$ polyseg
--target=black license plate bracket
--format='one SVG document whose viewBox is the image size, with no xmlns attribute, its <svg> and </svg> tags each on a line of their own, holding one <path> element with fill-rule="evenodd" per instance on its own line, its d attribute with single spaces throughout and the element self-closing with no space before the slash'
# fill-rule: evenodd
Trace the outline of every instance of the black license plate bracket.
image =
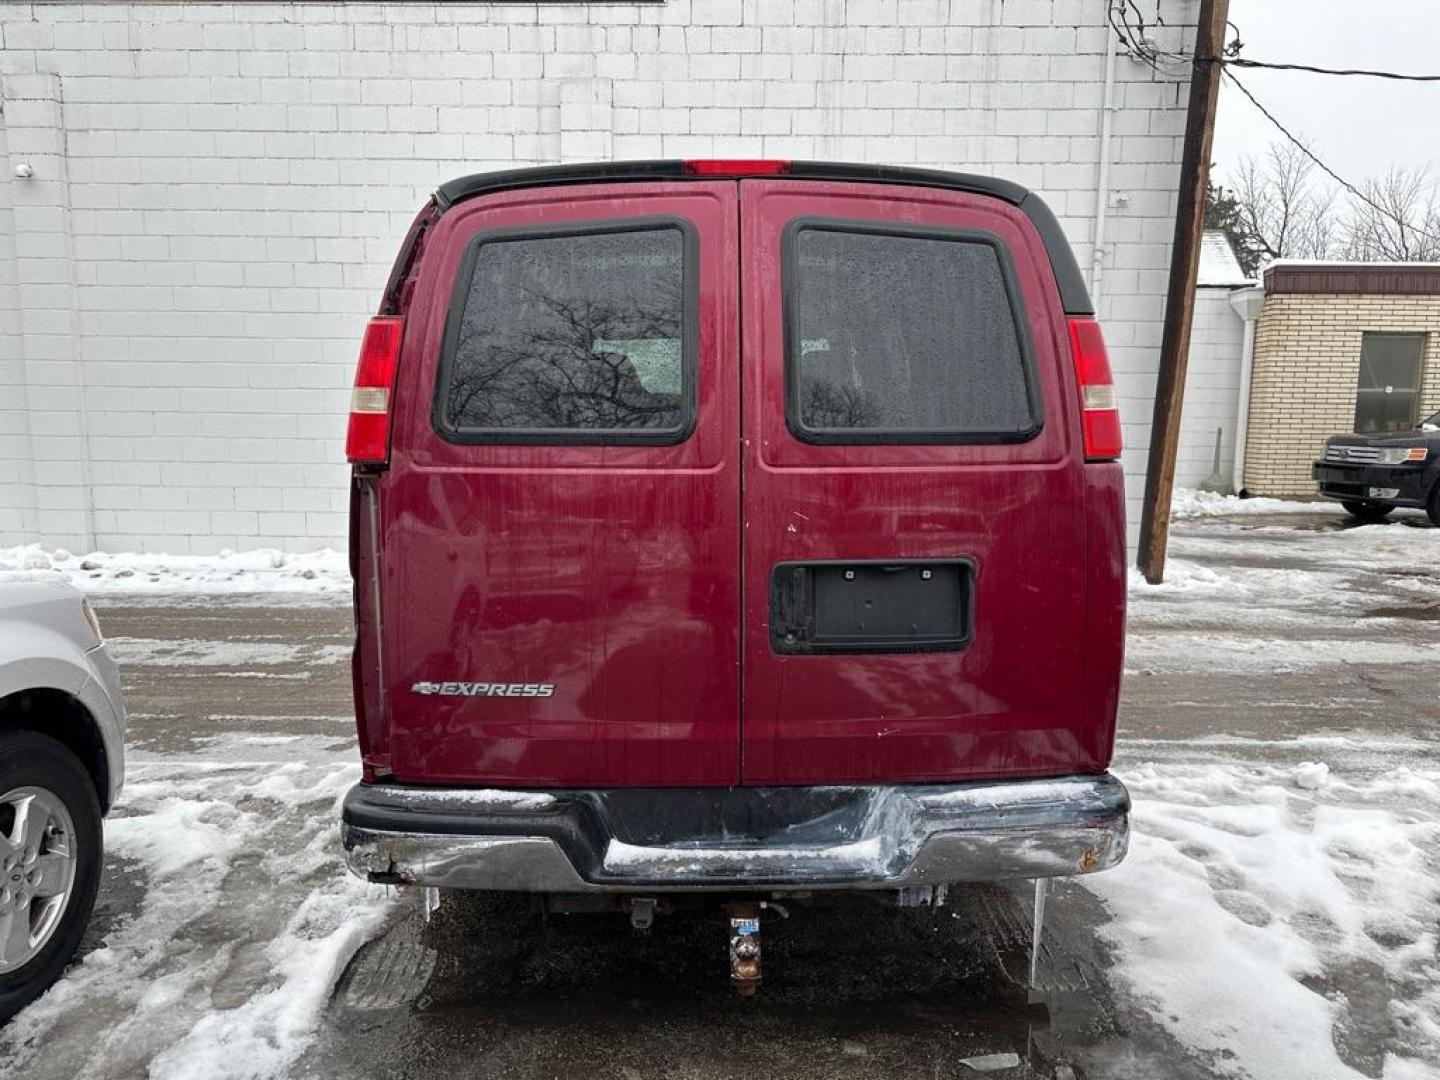
<svg viewBox="0 0 1440 1080">
<path fill-rule="evenodd" d="M 771 644 L 779 654 L 883 653 L 958 651 L 967 647 L 972 637 L 974 577 L 974 563 L 966 558 L 913 560 L 836 560 L 780 563 L 773 568 L 771 583 Z"/>
</svg>

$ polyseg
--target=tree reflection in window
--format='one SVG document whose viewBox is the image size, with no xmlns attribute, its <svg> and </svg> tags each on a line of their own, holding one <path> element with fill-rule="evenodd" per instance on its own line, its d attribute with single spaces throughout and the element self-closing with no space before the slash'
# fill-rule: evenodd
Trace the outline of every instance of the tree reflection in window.
<svg viewBox="0 0 1440 1080">
<path fill-rule="evenodd" d="M 802 386 L 802 415 L 806 424 L 814 428 L 871 428 L 879 426 L 882 418 L 878 405 L 868 398 L 864 389 L 842 384 L 811 379 Z"/>
<path fill-rule="evenodd" d="M 480 245 L 450 366 L 443 404 L 449 428 L 459 430 L 678 431 L 684 419 L 684 236 L 677 227 L 499 240 Z"/>
</svg>

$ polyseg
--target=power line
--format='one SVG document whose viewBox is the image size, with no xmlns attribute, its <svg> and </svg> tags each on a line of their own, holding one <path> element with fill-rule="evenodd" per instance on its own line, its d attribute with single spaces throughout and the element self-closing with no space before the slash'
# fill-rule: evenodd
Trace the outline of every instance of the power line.
<svg viewBox="0 0 1440 1080">
<path fill-rule="evenodd" d="M 1200 62 L 1217 62 L 1226 67 L 1235 67 L 1307 72 L 1320 75 L 1369 77 L 1399 81 L 1430 83 L 1440 83 L 1440 74 L 1416 74 L 1370 69 L 1339 69 L 1299 63 L 1268 62 L 1236 57 L 1196 58 Z"/>
<path fill-rule="evenodd" d="M 1402 219 L 1399 215 L 1376 202 L 1354 185 L 1342 177 L 1315 155 L 1303 141 L 1292 133 L 1257 99 L 1231 71 L 1222 68 L 1222 72 L 1278 131 L 1312 162 L 1353 197 L 1396 224 L 1402 233 L 1406 230 L 1435 243 L 1440 243 L 1440 238 Z"/>
<path fill-rule="evenodd" d="M 1236 30 L 1236 39 L 1222 50 L 1226 56 L 1201 57 L 1194 54 L 1161 50 L 1145 41 L 1146 22 L 1135 0 L 1117 0 L 1108 10 L 1109 22 L 1121 43 L 1158 74 L 1164 74 L 1156 60 L 1163 56 L 1175 61 L 1190 60 L 1196 65 L 1219 64 L 1222 75 L 1230 80 L 1269 122 L 1308 159 L 1358 201 L 1395 224 L 1402 238 L 1406 230 L 1431 242 L 1440 243 L 1440 238 L 1404 220 L 1395 211 L 1385 208 L 1318 158 L 1305 143 L 1286 128 L 1242 83 L 1231 68 L 1236 67 L 1296 70 L 1337 76 L 1352 75 L 1425 82 L 1440 82 L 1440 75 L 1413 75 L 1364 69 L 1328 69 L 1311 65 L 1274 63 L 1244 59 L 1236 55 L 1240 48 L 1239 29 L 1227 20 L 1227 25 Z M 1128 19 L 1132 9 L 1139 23 L 1138 32 Z"/>
<path fill-rule="evenodd" d="M 1146 37 L 1148 25 L 1135 0 L 1116 0 L 1106 11 L 1110 25 L 1120 41 L 1131 53 L 1158 73 L 1163 74 L 1156 61 L 1162 57 L 1172 61 L 1191 61 L 1197 64 L 1217 63 L 1223 66 L 1300 72 L 1339 77 L 1364 77 L 1406 82 L 1427 83 L 1440 83 L 1440 74 L 1408 73 L 1377 69 L 1335 68 L 1299 62 L 1274 62 L 1240 57 L 1239 27 L 1227 20 L 1227 25 L 1235 32 L 1235 39 L 1222 50 L 1225 55 L 1213 57 L 1200 57 L 1188 52 L 1161 49 Z M 1155 26 L 1165 26 L 1164 20 L 1157 13 Z M 1138 26 L 1131 24 L 1132 11 Z"/>
</svg>

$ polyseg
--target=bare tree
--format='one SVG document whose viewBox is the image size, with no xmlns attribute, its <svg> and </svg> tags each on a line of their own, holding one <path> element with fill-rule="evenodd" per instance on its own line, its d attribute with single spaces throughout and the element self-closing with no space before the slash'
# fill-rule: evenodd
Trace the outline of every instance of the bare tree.
<svg viewBox="0 0 1440 1080">
<path fill-rule="evenodd" d="M 1232 189 L 1239 203 L 1240 222 L 1269 258 L 1328 258 L 1337 252 L 1342 231 L 1336 210 L 1336 198 L 1333 190 L 1321 186 L 1313 180 L 1314 164 L 1301 149 L 1289 144 L 1272 144 L 1263 158 L 1244 157 L 1235 172 Z"/>
<path fill-rule="evenodd" d="M 1345 258 L 1357 261 L 1440 261 L 1440 198 L 1432 168 L 1427 165 L 1416 169 L 1392 168 L 1381 178 L 1368 180 L 1359 187 L 1363 197 L 1351 196 L 1344 252 Z"/>
<path fill-rule="evenodd" d="M 1325 187 L 1312 190 L 1304 211 L 1295 225 L 1294 258 L 1312 258 L 1319 259 L 1336 257 L 1340 250 L 1346 226 L 1343 209 L 1337 205 L 1338 197 L 1334 188 Z"/>
<path fill-rule="evenodd" d="M 1416 168 L 1393 167 L 1383 177 L 1367 179 L 1357 187 L 1322 184 L 1315 174 L 1323 171 L 1299 145 L 1273 143 L 1262 157 L 1244 157 L 1234 171 L 1229 189 L 1217 189 L 1214 196 L 1217 215 L 1223 214 L 1227 232 L 1240 236 L 1250 260 L 1290 258 L 1313 259 L 1340 258 L 1353 261 L 1440 261 L 1440 180 L 1430 164 Z"/>
</svg>

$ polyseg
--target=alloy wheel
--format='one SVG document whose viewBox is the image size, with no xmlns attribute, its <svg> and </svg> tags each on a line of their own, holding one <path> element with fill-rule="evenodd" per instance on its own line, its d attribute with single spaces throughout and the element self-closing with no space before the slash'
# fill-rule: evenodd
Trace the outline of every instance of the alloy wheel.
<svg viewBox="0 0 1440 1080">
<path fill-rule="evenodd" d="M 69 812 L 58 795 L 41 787 L 25 786 L 0 794 L 0 976 L 17 970 L 38 955 L 58 929 L 74 887 L 77 865 L 75 829 Z"/>
</svg>

